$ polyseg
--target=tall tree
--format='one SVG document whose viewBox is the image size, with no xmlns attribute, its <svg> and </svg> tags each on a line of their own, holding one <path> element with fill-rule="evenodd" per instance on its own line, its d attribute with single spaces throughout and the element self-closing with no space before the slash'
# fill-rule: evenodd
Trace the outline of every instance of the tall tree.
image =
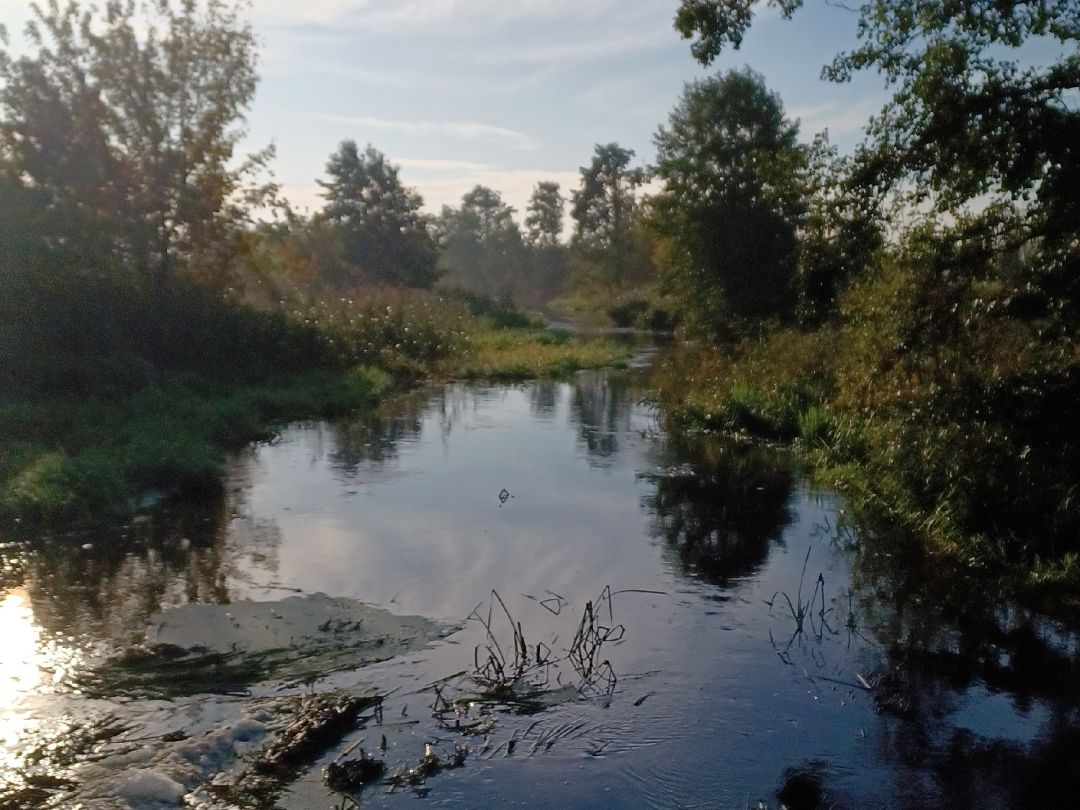
<svg viewBox="0 0 1080 810">
<path fill-rule="evenodd" d="M 1080 184 L 1080 113 L 1072 99 L 1080 89 L 1080 6 L 1073 0 L 980 0 L 962 3 L 949 0 L 870 0 L 859 7 L 859 47 L 838 55 L 823 73 L 827 78 L 844 82 L 860 70 L 878 69 L 894 91 L 891 101 L 869 124 L 867 144 L 860 150 L 849 184 L 882 195 L 912 192 L 913 200 L 954 215 L 961 222 L 954 235 L 970 248 L 959 255 L 972 267 L 987 262 L 972 261 L 971 247 L 984 253 L 1005 252 L 1036 238 L 1043 248 L 1039 283 L 1080 299 L 1080 197 L 1074 191 Z M 738 47 L 758 5 L 740 0 L 683 0 L 675 24 L 685 37 L 697 37 L 692 50 L 703 63 L 711 62 L 725 46 Z M 1055 60 L 1033 59 L 1025 47 L 1036 41 L 1055 43 L 1065 49 Z M 801 0 L 775 0 L 786 17 L 802 6 Z"/>
<path fill-rule="evenodd" d="M 193 0 L 110 0 L 102 10 L 51 0 L 45 5 L 32 5 L 33 19 L 27 27 L 29 51 L 18 58 L 0 50 L 0 147 L 22 182 L 50 195 L 50 208 L 63 214 L 54 221 L 54 240 L 96 247 L 83 255 L 91 263 L 106 253 L 166 284 L 182 260 L 221 251 L 246 207 L 268 189 L 255 186 L 251 179 L 270 157 L 269 150 L 236 164 L 235 149 L 244 134 L 244 114 L 253 97 L 257 79 L 255 34 L 235 9 L 218 0 L 198 4 Z"/>
<path fill-rule="evenodd" d="M 792 301 L 792 282 L 797 256 L 796 232 L 804 207 L 802 180 L 806 152 L 797 142 L 797 125 L 785 118 L 781 99 L 767 89 L 761 76 L 747 69 L 688 83 L 666 126 L 656 134 L 657 158 L 656 173 L 663 183 L 663 191 L 653 200 L 654 219 L 661 232 L 675 240 L 677 253 L 671 271 L 699 325 L 714 331 L 727 316 L 758 318 L 786 314 Z"/>
<path fill-rule="evenodd" d="M 562 231 L 565 202 L 560 192 L 560 184 L 552 182 L 539 182 L 532 193 L 525 220 L 528 236 L 528 242 L 531 246 L 546 247 L 558 244 L 559 236 Z"/>
<path fill-rule="evenodd" d="M 477 293 L 490 296 L 511 297 L 518 283 L 524 267 L 523 242 L 519 228 L 513 218 L 514 209 L 503 201 L 499 192 L 478 184 L 464 195 L 459 208 L 444 207 L 438 225 L 442 250 L 441 265 L 446 270 L 448 280 Z"/>
<path fill-rule="evenodd" d="M 614 143 L 603 145 L 597 143 L 591 165 L 581 168 L 581 187 L 572 193 L 572 216 L 575 222 L 574 245 L 588 254 L 601 265 L 606 282 L 611 285 L 625 274 L 632 250 L 633 233 L 638 213 L 636 191 L 645 180 L 643 169 L 629 167 L 635 153 Z"/>
<path fill-rule="evenodd" d="M 369 145 L 361 155 L 354 141 L 348 140 L 343 142 L 329 160 L 325 170 L 331 179 L 319 182 L 327 203 L 320 217 L 337 232 L 344 250 L 344 260 L 351 270 L 339 271 L 339 282 L 352 283 L 365 279 L 421 287 L 431 286 L 437 276 L 435 246 L 428 229 L 428 220 L 421 212 L 422 198 L 416 191 L 405 187 L 398 177 L 399 169 L 388 161 L 382 153 Z"/>
</svg>

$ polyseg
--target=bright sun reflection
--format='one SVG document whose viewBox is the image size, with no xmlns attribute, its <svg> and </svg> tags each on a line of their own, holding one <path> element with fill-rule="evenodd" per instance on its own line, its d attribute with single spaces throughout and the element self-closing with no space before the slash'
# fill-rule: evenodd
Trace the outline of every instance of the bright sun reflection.
<svg viewBox="0 0 1080 810">
<path fill-rule="evenodd" d="M 76 657 L 73 650 L 51 643 L 35 620 L 31 599 L 25 588 L 15 588 L 0 596 L 0 777 L 11 770 L 18 762 L 17 752 L 39 723 L 26 703 L 28 698 L 50 691 L 54 685 L 67 676 Z"/>
</svg>

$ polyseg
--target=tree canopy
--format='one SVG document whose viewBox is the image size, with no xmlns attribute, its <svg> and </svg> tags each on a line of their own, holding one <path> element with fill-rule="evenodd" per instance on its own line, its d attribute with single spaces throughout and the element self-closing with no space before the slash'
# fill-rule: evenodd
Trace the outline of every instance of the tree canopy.
<svg viewBox="0 0 1080 810">
<path fill-rule="evenodd" d="M 557 244 L 563 228 L 563 215 L 565 208 L 565 202 L 560 192 L 560 184 L 553 182 L 539 182 L 535 188 L 531 197 L 525 220 L 528 236 L 528 241 L 531 246 L 549 247 Z"/>
<path fill-rule="evenodd" d="M 1080 114 L 1074 100 L 1080 88 L 1080 7 L 1072 0 L 982 0 L 960 3 L 949 0 L 872 0 L 859 6 L 858 46 L 826 65 L 823 76 L 842 83 L 861 70 L 877 69 L 894 92 L 891 101 L 869 122 L 867 139 L 852 170 L 849 185 L 884 196 L 904 194 L 940 213 L 949 212 L 964 220 L 960 232 L 994 250 L 1009 249 L 1037 237 L 1045 248 L 1044 265 L 1050 275 L 1076 276 L 1080 199 L 1074 190 L 1080 186 Z M 758 6 L 743 0 L 683 0 L 674 23 L 685 37 L 696 37 L 692 52 L 704 63 L 709 63 L 727 46 L 738 48 Z M 1037 42 L 1065 45 L 1065 50 L 1051 60 L 1037 59 L 1028 47 Z M 801 0 L 773 0 L 786 17 L 802 6 Z"/>
<path fill-rule="evenodd" d="M 437 276 L 435 246 L 428 229 L 428 219 L 421 213 L 422 199 L 417 192 L 404 186 L 398 176 L 399 169 L 388 161 L 382 153 L 369 144 L 362 154 L 354 141 L 346 140 L 329 159 L 326 170 L 330 180 L 319 182 L 327 202 L 320 216 L 337 232 L 342 244 L 345 262 L 354 269 L 352 283 L 363 279 L 421 287 L 431 286 Z"/>
<path fill-rule="evenodd" d="M 596 145 L 590 166 L 581 167 L 581 187 L 572 193 L 571 215 L 575 222 L 573 245 L 599 267 L 603 280 L 610 285 L 627 274 L 634 250 L 635 229 L 638 223 L 639 208 L 637 190 L 645 180 L 644 169 L 630 167 L 635 153 L 614 143 Z"/>
<path fill-rule="evenodd" d="M 93 265 L 109 258 L 165 281 L 182 261 L 224 249 L 235 226 L 268 188 L 254 186 L 251 179 L 269 157 L 269 150 L 236 163 L 235 149 L 244 134 L 244 116 L 256 88 L 256 38 L 249 25 L 223 2 L 110 0 L 102 9 L 54 1 L 33 5 L 26 54 L 15 58 L 5 49 L 0 52 L 0 147 L 11 178 L 46 198 L 49 244 L 66 247 L 83 264 Z"/>
<path fill-rule="evenodd" d="M 669 272 L 701 327 L 714 330 L 728 316 L 758 318 L 784 314 L 790 307 L 797 250 L 796 231 L 805 208 L 802 177 L 806 152 L 797 142 L 797 125 L 786 119 L 779 96 L 768 91 L 761 76 L 747 69 L 688 83 L 666 126 L 660 128 L 655 138 L 657 153 L 656 173 L 664 188 L 653 200 L 653 221 L 662 233 L 672 238 L 677 249 Z"/>
<path fill-rule="evenodd" d="M 503 201 L 499 192 L 485 186 L 477 185 L 464 195 L 459 209 L 445 206 L 439 219 L 440 245 L 443 250 L 441 262 L 447 273 L 448 281 L 458 284 L 473 292 L 491 296 L 510 296 L 515 285 L 515 276 L 522 272 L 524 261 L 523 242 L 519 228 L 513 218 L 514 209 Z"/>
</svg>

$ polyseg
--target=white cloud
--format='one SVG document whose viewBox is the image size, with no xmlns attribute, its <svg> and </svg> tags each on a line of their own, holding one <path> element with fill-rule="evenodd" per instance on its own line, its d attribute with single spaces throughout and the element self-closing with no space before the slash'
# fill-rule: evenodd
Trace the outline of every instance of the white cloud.
<svg viewBox="0 0 1080 810">
<path fill-rule="evenodd" d="M 580 174 L 575 171 L 551 171 L 539 169 L 502 169 L 481 164 L 462 163 L 460 167 L 440 173 L 431 171 L 420 172 L 409 166 L 417 161 L 403 160 L 401 175 L 404 182 L 417 188 L 424 198 L 424 209 L 433 214 L 439 213 L 444 205 L 454 207 L 460 206 L 461 198 L 476 185 L 484 185 L 499 192 L 504 202 L 515 209 L 515 218 L 521 225 L 534 187 L 541 181 L 560 183 L 562 195 L 568 200 L 571 191 L 579 186 Z M 568 203 L 564 217 L 564 234 L 568 234 L 573 224 L 570 218 Z"/>
<path fill-rule="evenodd" d="M 601 39 L 591 38 L 568 42 L 562 41 L 522 47 L 489 49 L 477 56 L 477 62 L 498 64 L 511 63 L 538 63 L 543 64 L 598 61 L 625 54 L 670 47 L 673 36 L 660 35 L 652 31 L 607 36 Z"/>
<path fill-rule="evenodd" d="M 252 18 L 258 22 L 274 24 L 286 24 L 309 23 L 328 25 L 342 18 L 347 12 L 360 9 L 370 4 L 365 0 L 301 0 L 258 0 L 257 4 L 253 3 Z"/>
<path fill-rule="evenodd" d="M 361 129 L 415 136 L 428 135 L 442 137 L 451 137 L 459 140 L 499 145 L 522 151 L 540 149 L 541 143 L 530 136 L 512 129 L 470 121 L 413 121 L 395 120 L 363 116 L 357 117 L 330 115 L 320 115 L 321 120 L 347 124 Z"/>
</svg>

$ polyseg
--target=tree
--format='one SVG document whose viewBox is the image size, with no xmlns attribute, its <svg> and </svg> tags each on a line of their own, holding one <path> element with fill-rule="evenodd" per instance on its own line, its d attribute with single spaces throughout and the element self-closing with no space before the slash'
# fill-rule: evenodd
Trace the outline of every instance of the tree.
<svg viewBox="0 0 1080 810">
<path fill-rule="evenodd" d="M 478 184 L 463 196 L 460 208 L 444 207 L 439 224 L 440 242 L 443 249 L 442 264 L 447 270 L 448 278 L 477 293 L 492 296 L 511 296 L 525 263 L 522 236 L 513 216 L 514 208 L 504 203 L 499 192 Z"/>
<path fill-rule="evenodd" d="M 537 247 L 549 247 L 557 244 L 563 227 L 563 217 L 565 204 L 558 183 L 550 182 L 539 182 L 533 192 L 525 220 L 525 224 L 528 230 L 528 244 Z"/>
<path fill-rule="evenodd" d="M 610 286 L 625 275 L 633 247 L 633 232 L 638 216 L 637 190 L 646 178 L 641 168 L 631 169 L 630 164 L 635 152 L 621 147 L 616 142 L 603 145 L 597 144 L 590 167 L 581 167 L 581 187 L 572 193 L 572 216 L 575 221 L 574 246 L 586 254 L 601 267 L 603 280 Z"/>
<path fill-rule="evenodd" d="M 674 239 L 677 254 L 669 271 L 699 326 L 714 331 L 729 315 L 758 319 L 788 313 L 797 256 L 796 234 L 805 206 L 803 191 L 804 150 L 797 142 L 797 125 L 785 118 L 780 97 L 768 91 L 760 75 L 747 69 L 688 83 L 666 126 L 656 134 L 657 158 L 655 173 L 663 181 L 663 190 L 653 201 L 653 221 L 661 233 Z"/>
<path fill-rule="evenodd" d="M 447 225 L 448 230 L 454 237 L 471 239 L 480 244 L 491 243 L 506 239 L 520 239 L 520 232 L 513 218 L 514 209 L 503 201 L 499 192 L 482 185 L 477 185 L 463 196 L 460 208 L 455 211 L 451 208 Z"/>
<path fill-rule="evenodd" d="M 435 246 L 428 229 L 428 219 L 421 213 L 422 199 L 417 192 L 404 186 L 398 178 L 399 168 L 388 162 L 384 155 L 369 145 L 361 155 L 354 141 L 348 140 L 343 142 L 329 160 L 326 169 L 330 181 L 318 181 L 327 202 L 320 218 L 331 226 L 341 240 L 347 267 L 339 281 L 353 284 L 362 277 L 385 282 L 420 287 L 430 286 L 437 276 Z"/>
<path fill-rule="evenodd" d="M 32 5 L 34 18 L 27 28 L 30 51 L 19 58 L 0 50 L 0 149 L 22 183 L 49 195 L 53 242 L 88 246 L 80 252 L 84 261 L 92 264 L 107 256 L 154 278 L 159 286 L 166 284 L 181 262 L 209 254 L 220 257 L 237 225 L 246 218 L 246 208 L 271 189 L 249 184 L 271 155 L 269 149 L 234 166 L 234 150 L 244 134 L 242 124 L 256 87 L 256 38 L 249 25 L 241 21 L 237 11 L 216 0 L 200 5 L 192 0 L 110 1 L 103 10 L 50 0 L 45 6 Z"/>
<path fill-rule="evenodd" d="M 936 216 L 946 211 L 961 221 L 952 234 L 969 248 L 958 254 L 969 267 L 988 266 L 987 254 L 1004 254 L 1036 239 L 1042 247 L 1039 284 L 1080 298 L 1080 197 L 1074 191 L 1080 184 L 1080 113 L 1072 100 L 1080 85 L 1080 59 L 1075 48 L 1080 36 L 1080 7 L 1072 0 L 1012 0 L 957 3 L 950 0 L 872 0 L 859 8 L 859 47 L 838 56 L 823 74 L 834 81 L 846 81 L 858 70 L 877 69 L 893 89 L 893 98 L 869 124 L 868 141 L 858 154 L 848 186 L 872 191 L 880 197 L 907 192 L 911 202 L 929 205 Z M 685 37 L 697 36 L 693 53 L 706 64 L 726 46 L 738 47 L 757 7 L 742 0 L 683 0 L 675 24 Z M 1045 62 L 1029 59 L 1024 47 L 1036 40 L 1055 42 L 1067 50 L 1058 59 Z M 776 0 L 785 17 L 801 7 L 801 0 Z"/>
</svg>

